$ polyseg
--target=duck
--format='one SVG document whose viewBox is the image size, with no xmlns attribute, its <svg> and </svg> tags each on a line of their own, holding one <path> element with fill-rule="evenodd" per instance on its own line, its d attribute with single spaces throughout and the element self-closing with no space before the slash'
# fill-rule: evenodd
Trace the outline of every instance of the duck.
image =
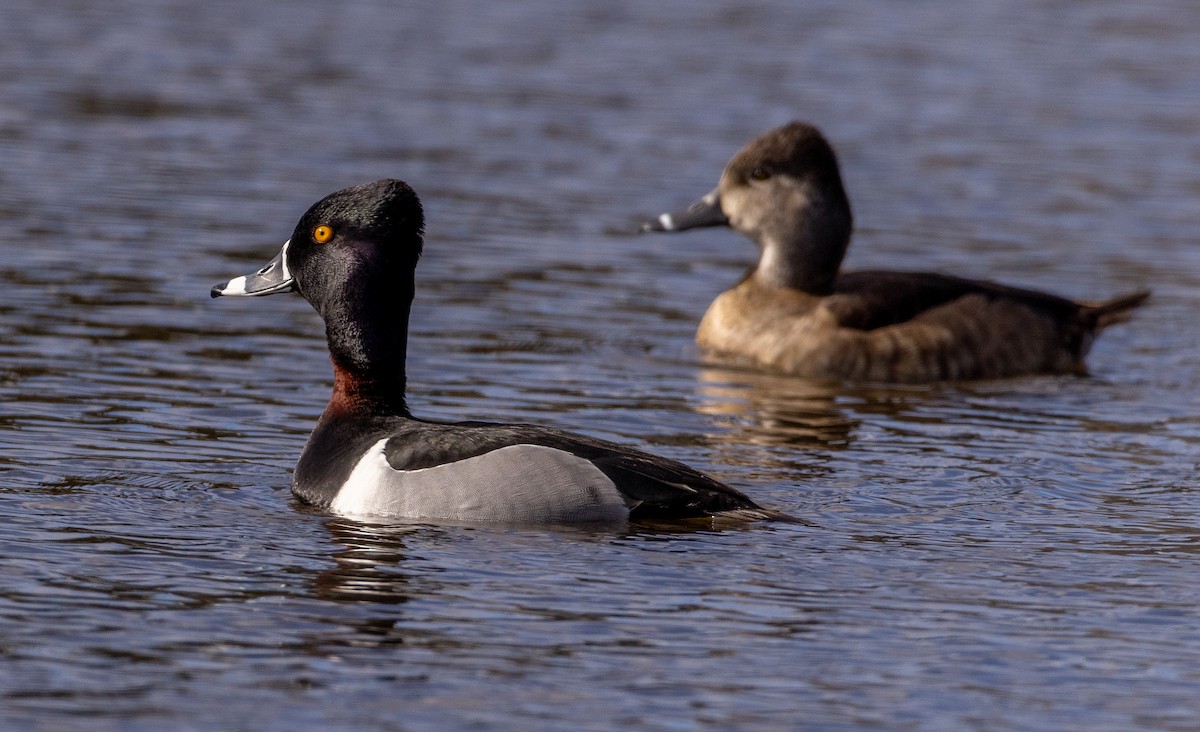
<svg viewBox="0 0 1200 732">
<path fill-rule="evenodd" d="M 390 517 L 422 521 L 523 524 L 714 520 L 718 519 L 800 521 L 780 512 L 761 507 L 740 491 L 682 463 L 607 441 L 539 425 L 417 419 L 406 403 L 406 361 L 410 312 L 415 290 L 415 272 L 424 244 L 424 214 L 418 195 L 402 180 L 385 179 L 336 191 L 310 206 L 278 254 L 264 268 L 213 287 L 210 295 L 252 297 L 295 292 L 307 300 L 322 317 L 333 369 L 333 393 L 302 451 L 292 477 L 292 492 L 300 501 L 341 515 Z"/>
<path fill-rule="evenodd" d="M 794 121 L 767 132 L 745 144 L 726 165 L 716 188 L 681 213 L 665 213 L 641 225 L 642 232 L 677 232 L 700 227 L 726 226 L 751 239 L 759 249 L 759 258 L 736 285 L 720 294 L 705 312 L 696 334 L 696 342 L 705 353 L 804 378 L 841 381 L 912 383 L 1002 378 L 1040 374 L 1087 374 L 1084 359 L 1100 331 L 1124 320 L 1151 295 L 1146 289 L 1100 302 L 1078 302 L 1045 292 L 932 272 L 886 271 L 839 271 L 851 238 L 853 218 L 834 149 L 819 130 L 809 123 Z"/>
</svg>

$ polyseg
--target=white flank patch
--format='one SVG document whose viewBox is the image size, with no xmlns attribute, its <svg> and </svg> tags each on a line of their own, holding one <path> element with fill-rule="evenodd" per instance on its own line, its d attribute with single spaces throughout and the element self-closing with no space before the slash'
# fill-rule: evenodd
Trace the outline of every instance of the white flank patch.
<svg viewBox="0 0 1200 732">
<path fill-rule="evenodd" d="M 561 450 L 537 445 L 515 445 L 445 465 L 410 471 L 397 470 L 388 464 L 384 452 L 387 438 L 376 443 L 361 459 L 331 504 L 332 511 L 346 515 L 367 515 L 486 522 L 524 523 L 618 521 L 628 518 L 628 510 L 613 482 L 589 461 Z"/>
<path fill-rule="evenodd" d="M 662 213 L 659 218 L 659 222 L 665 231 L 673 231 L 676 229 L 671 213 Z"/>
</svg>

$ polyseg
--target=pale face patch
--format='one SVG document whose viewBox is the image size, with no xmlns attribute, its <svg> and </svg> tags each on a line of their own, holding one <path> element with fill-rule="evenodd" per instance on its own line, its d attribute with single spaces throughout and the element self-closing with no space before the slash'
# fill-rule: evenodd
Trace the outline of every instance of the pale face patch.
<svg viewBox="0 0 1200 732">
<path fill-rule="evenodd" d="M 343 515 L 368 515 L 484 522 L 535 523 L 613 522 L 628 519 L 628 509 L 613 482 L 589 461 L 562 450 L 536 445 L 512 445 L 485 454 L 435 467 L 410 471 L 396 470 L 387 462 L 384 452 L 387 438 L 376 443 L 361 459 L 329 507 Z"/>
</svg>

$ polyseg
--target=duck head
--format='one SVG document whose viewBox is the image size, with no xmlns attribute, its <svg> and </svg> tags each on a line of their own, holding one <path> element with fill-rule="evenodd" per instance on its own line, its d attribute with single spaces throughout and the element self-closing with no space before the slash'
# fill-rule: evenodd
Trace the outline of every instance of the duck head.
<svg viewBox="0 0 1200 732">
<path fill-rule="evenodd" d="M 421 204 L 415 192 L 403 181 L 386 179 L 337 191 L 314 204 L 302 217 L 276 257 L 259 271 L 212 287 L 211 296 L 257 296 L 297 291 L 322 315 L 338 383 L 356 390 L 389 393 L 403 390 L 408 318 L 415 289 L 414 272 L 422 250 L 424 221 Z"/>
<path fill-rule="evenodd" d="M 717 188 L 681 213 L 667 213 L 642 225 L 642 230 L 672 232 L 706 226 L 726 225 L 753 240 L 760 248 L 760 258 L 751 275 L 767 286 L 793 288 L 816 294 L 826 294 L 830 291 L 849 243 L 852 226 L 851 208 L 843 186 L 835 152 L 818 129 L 803 122 L 793 122 L 756 137 L 736 153 L 724 169 Z"/>
</svg>

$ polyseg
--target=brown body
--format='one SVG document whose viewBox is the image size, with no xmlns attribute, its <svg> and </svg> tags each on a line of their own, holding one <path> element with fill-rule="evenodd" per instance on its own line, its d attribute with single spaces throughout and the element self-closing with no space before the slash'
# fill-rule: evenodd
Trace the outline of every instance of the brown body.
<svg viewBox="0 0 1200 732">
<path fill-rule="evenodd" d="M 919 382 L 1000 377 L 1040 373 L 1085 373 L 1083 359 L 1097 329 L 1144 299 L 1144 295 L 1094 306 L 1056 299 L 1048 302 L 1018 297 L 1002 288 L 992 291 L 984 287 L 957 294 L 921 310 L 903 321 L 871 323 L 877 313 L 869 295 L 851 290 L 818 297 L 795 289 L 766 287 L 750 276 L 714 300 L 701 322 L 695 339 L 702 348 L 721 354 L 747 357 L 763 367 L 804 377 L 885 382 Z M 911 282 L 939 276 L 920 273 L 859 272 L 845 277 L 853 283 L 881 287 L 899 275 Z"/>
</svg>

